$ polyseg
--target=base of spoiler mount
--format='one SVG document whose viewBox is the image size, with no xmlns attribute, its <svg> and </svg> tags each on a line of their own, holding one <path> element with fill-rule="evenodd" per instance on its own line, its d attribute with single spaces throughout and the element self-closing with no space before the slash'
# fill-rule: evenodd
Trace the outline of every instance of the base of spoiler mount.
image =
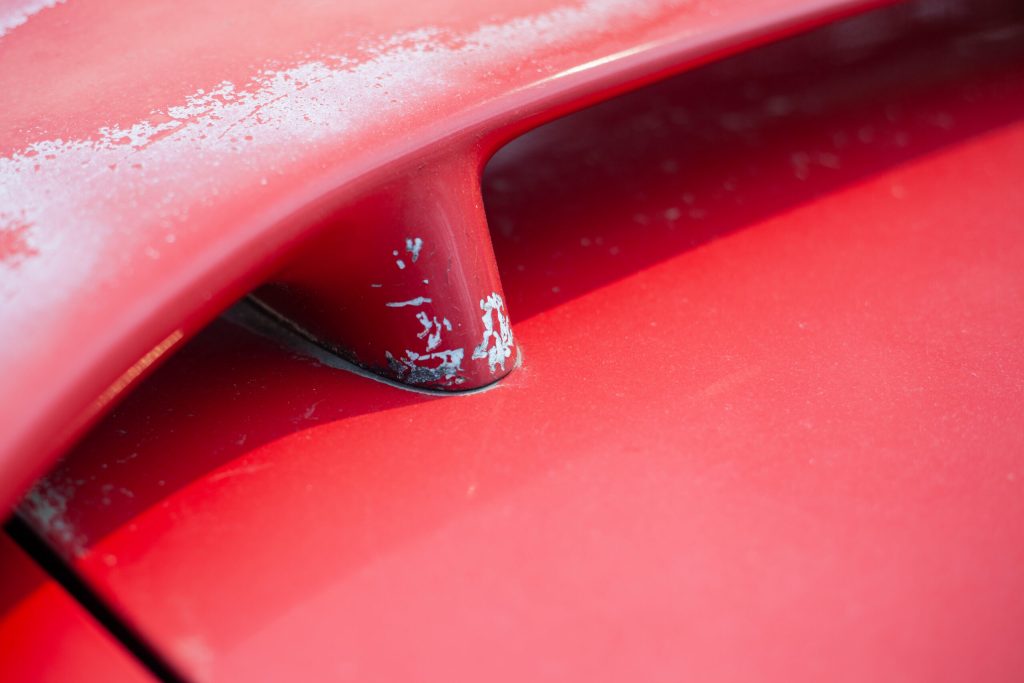
<svg viewBox="0 0 1024 683">
<path fill-rule="evenodd" d="M 490 238 L 480 190 L 480 163 L 472 154 L 460 154 L 420 164 L 351 203 L 337 216 L 332 216 L 317 236 L 268 284 L 255 291 L 254 298 L 292 328 L 323 347 L 375 373 L 409 385 L 451 391 L 471 390 L 491 384 L 512 370 L 515 362 L 513 337 Z"/>
</svg>

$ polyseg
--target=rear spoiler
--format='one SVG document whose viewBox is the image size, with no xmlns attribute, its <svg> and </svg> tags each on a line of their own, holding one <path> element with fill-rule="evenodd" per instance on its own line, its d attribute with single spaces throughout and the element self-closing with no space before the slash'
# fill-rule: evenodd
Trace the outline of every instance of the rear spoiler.
<svg viewBox="0 0 1024 683">
<path fill-rule="evenodd" d="M 67 0 L 62 3 L 15 3 L 0 24 L 0 89 L 9 100 L 0 111 L 0 410 L 0 506 L 7 507 L 90 425 L 168 354 L 235 300 L 258 287 L 255 299 L 281 321 L 352 361 L 395 381 L 444 392 L 483 387 L 513 369 L 517 350 L 491 248 L 479 190 L 480 171 L 491 154 L 510 138 L 555 117 L 698 64 L 884 4 L 886 0 L 587 0 L 580 2 L 533 1 L 511 10 L 494 1 L 463 0 L 427 21 L 430 3 L 411 11 L 383 3 L 291 3 L 287 16 L 254 2 Z"/>
</svg>

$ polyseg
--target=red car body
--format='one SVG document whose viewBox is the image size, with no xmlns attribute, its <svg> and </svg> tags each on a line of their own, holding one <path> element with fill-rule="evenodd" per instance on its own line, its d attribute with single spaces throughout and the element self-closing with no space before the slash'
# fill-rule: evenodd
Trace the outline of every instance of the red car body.
<svg viewBox="0 0 1024 683">
<path fill-rule="evenodd" d="M 15 4 L 0 17 L 0 324 L 1 504 L 18 507 L 0 549 L 6 589 L 0 601 L 0 677 L 4 680 L 613 680 L 1018 680 L 1024 672 L 1024 414 L 1024 239 L 1024 15 L 1016 2 L 765 0 L 553 3 L 241 3 L 71 1 Z"/>
</svg>

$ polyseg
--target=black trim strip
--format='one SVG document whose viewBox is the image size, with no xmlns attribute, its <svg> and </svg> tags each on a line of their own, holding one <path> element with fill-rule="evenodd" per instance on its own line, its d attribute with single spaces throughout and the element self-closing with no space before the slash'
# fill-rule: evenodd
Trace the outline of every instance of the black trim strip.
<svg viewBox="0 0 1024 683">
<path fill-rule="evenodd" d="M 185 679 L 132 628 L 125 623 L 103 600 L 69 565 L 62 556 L 37 534 L 27 522 L 14 513 L 3 525 L 6 533 L 79 603 L 93 618 L 115 638 L 158 680 L 167 683 L 185 683 Z"/>
</svg>

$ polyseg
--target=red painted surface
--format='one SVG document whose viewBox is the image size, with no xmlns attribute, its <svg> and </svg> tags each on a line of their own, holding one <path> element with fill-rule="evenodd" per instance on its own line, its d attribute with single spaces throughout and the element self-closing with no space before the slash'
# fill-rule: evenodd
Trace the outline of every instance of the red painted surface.
<svg viewBox="0 0 1024 683">
<path fill-rule="evenodd" d="M 1024 241 L 1020 237 L 1024 151 L 1024 47 L 1019 11 L 1009 2 L 990 24 L 957 6 L 922 3 L 732 58 L 550 125 L 505 149 L 491 166 L 484 186 L 496 253 L 524 364 L 490 392 L 448 399 L 413 394 L 332 368 L 234 321 L 218 320 L 137 389 L 25 503 L 26 514 L 121 614 L 189 676 L 198 680 L 298 679 L 311 680 L 1019 680 L 1024 673 L 1024 418 Z"/>
<path fill-rule="evenodd" d="M 517 131 L 646 79 L 872 5 L 882 0 L 736 0 L 709 2 L 670 0 L 517 3 L 440 0 L 409 9 L 404 2 L 242 2 L 71 0 L 35 13 L 0 37 L 0 92 L 19 94 L 0 109 L 0 231 L 1 365 L 5 378 L 0 397 L 6 427 L 0 434 L 0 505 L 9 505 L 77 435 L 152 366 L 224 307 L 279 269 L 320 218 L 388 180 L 405 164 L 431 159 L 437 150 L 495 145 Z"/>
<path fill-rule="evenodd" d="M 0 586 L 0 679 L 8 683 L 66 683 L 70 681 L 103 681 L 113 683 L 134 683 L 152 680 L 130 655 L 67 594 L 11 541 L 7 535 L 0 533 L 0 566 L 3 576 Z"/>
</svg>

